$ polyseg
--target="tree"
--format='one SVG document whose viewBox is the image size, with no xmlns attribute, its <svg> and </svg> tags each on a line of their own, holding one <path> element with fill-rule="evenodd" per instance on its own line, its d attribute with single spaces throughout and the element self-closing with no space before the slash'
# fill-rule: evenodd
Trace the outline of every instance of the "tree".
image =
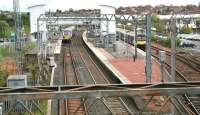
<svg viewBox="0 0 200 115">
<path fill-rule="evenodd" d="M 6 81 L 8 74 L 6 71 L 0 68 L 0 86 L 3 87 L 1 86 L 6 86 Z"/>
<path fill-rule="evenodd" d="M 22 15 L 23 26 L 26 34 L 28 35 L 30 32 L 30 23 L 29 19 L 30 21 L 29 16 L 31 14 L 27 13 L 22 13 L 21 17 Z"/>
<path fill-rule="evenodd" d="M 37 64 L 29 64 L 27 67 L 28 70 L 30 70 L 28 71 L 32 73 L 32 79 L 34 87 L 36 84 L 36 79 L 37 81 L 36 75 L 37 77 L 36 73 L 37 75 L 38 68 Z"/>
<path fill-rule="evenodd" d="M 160 33 L 163 33 L 165 30 L 165 25 L 163 21 L 159 19 L 159 18 L 155 13 L 152 17 L 152 24 L 155 29 L 156 27 L 156 31 Z"/>
<path fill-rule="evenodd" d="M 180 33 L 187 34 L 193 33 L 192 32 L 192 28 L 187 26 L 183 26 L 180 31 Z"/>
<path fill-rule="evenodd" d="M 6 20 L 7 18 L 5 14 L 3 13 L 1 14 L 0 15 L 0 20 Z"/>
<path fill-rule="evenodd" d="M 11 32 L 10 33 L 10 28 L 8 23 L 5 21 L 0 21 L 0 38 L 8 38 L 9 37 Z"/>
<path fill-rule="evenodd" d="M 14 31 L 14 25 L 15 27 L 14 20 L 14 12 L 6 11 L 2 11 L 0 14 L 0 20 L 3 21 L 7 22 L 9 25 L 9 27 L 10 31 Z M 24 29 L 26 34 L 28 35 L 30 32 L 30 26 L 29 13 L 25 12 L 23 12 L 22 14 L 21 12 L 21 17 L 23 25 L 22 26 Z M 1 25 L 0 28 L 1 30 Z"/>
<path fill-rule="evenodd" d="M 74 11 L 73 8 L 69 8 L 69 12 L 73 12 Z"/>
</svg>

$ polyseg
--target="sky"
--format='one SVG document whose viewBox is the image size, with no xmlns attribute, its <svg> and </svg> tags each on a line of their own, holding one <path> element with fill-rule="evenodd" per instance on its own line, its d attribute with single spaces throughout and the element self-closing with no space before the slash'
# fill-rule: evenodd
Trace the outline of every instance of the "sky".
<svg viewBox="0 0 200 115">
<path fill-rule="evenodd" d="M 147 5 L 151 5 L 153 6 L 162 4 L 167 5 L 184 5 L 191 4 L 198 5 L 198 4 L 200 1 L 200 0 L 19 0 L 20 2 L 20 7 L 21 11 L 27 11 L 27 7 L 34 5 L 43 3 L 47 4 L 46 9 L 58 9 L 65 10 L 70 8 L 77 9 L 90 9 L 99 8 L 98 6 L 101 4 L 111 5 L 115 7 L 124 6 L 128 6 Z M 0 0 L 0 10 L 12 10 L 13 6 L 13 0 Z"/>
</svg>

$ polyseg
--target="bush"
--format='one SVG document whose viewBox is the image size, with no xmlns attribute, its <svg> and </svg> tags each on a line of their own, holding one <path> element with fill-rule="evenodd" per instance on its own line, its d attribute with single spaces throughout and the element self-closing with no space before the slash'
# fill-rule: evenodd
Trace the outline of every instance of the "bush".
<svg viewBox="0 0 200 115">
<path fill-rule="evenodd" d="M 22 53 L 23 55 L 37 46 L 35 45 L 37 44 L 33 43 L 30 42 L 29 44 L 28 42 L 24 48 L 22 48 Z"/>
<path fill-rule="evenodd" d="M 6 84 L 8 73 L 4 70 L 0 68 L 0 85 L 1 87 L 6 86 Z"/>
<path fill-rule="evenodd" d="M 0 48 L 0 61 L 5 57 L 9 56 L 10 52 L 9 54 L 9 49 L 7 48 Z"/>
<path fill-rule="evenodd" d="M 9 37 L 11 32 L 10 29 L 9 24 L 5 21 L 0 20 L 0 38 L 8 38 Z"/>
<path fill-rule="evenodd" d="M 163 20 L 159 20 L 161 19 L 157 16 L 159 15 L 153 14 L 151 20 L 152 18 L 152 26 L 157 29 L 155 30 L 160 33 L 163 33 L 165 30 L 165 24 Z"/>
<path fill-rule="evenodd" d="M 171 47 L 171 41 L 168 37 L 167 39 L 164 39 L 160 41 L 161 45 L 165 46 L 166 47 Z"/>
<path fill-rule="evenodd" d="M 192 28 L 187 26 L 183 26 L 180 31 L 180 33 L 184 34 L 188 34 L 192 33 Z"/>
<path fill-rule="evenodd" d="M 152 36 L 151 41 L 157 43 L 158 41 L 159 40 L 155 37 L 153 37 Z"/>
<path fill-rule="evenodd" d="M 152 37 L 151 41 L 159 44 L 165 47 L 171 48 L 171 39 L 169 38 L 165 39 L 161 39 L 156 37 Z M 176 41 L 178 47 L 180 43 L 180 39 L 178 37 L 176 40 Z"/>
</svg>

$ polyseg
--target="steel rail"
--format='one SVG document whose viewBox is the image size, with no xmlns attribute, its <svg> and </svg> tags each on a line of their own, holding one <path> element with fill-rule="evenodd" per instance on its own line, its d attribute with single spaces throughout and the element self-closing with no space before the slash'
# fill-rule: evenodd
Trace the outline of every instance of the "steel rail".
<svg viewBox="0 0 200 115">
<path fill-rule="evenodd" d="M 75 64 L 73 60 L 73 57 L 71 57 L 73 65 L 73 68 L 75 72 L 76 79 L 78 84 L 80 84 L 80 80 L 78 78 L 78 73 L 75 68 Z M 83 104 L 85 111 L 85 113 L 83 114 L 88 115 L 88 112 L 86 111 L 87 109 L 85 102 L 87 99 L 87 98 L 84 99 L 83 97 L 82 102 L 83 100 Z M 71 55 L 72 53 L 72 51 L 70 50 Z"/>
<path fill-rule="evenodd" d="M 199 115 L 200 113 L 190 99 L 187 94 L 184 94 L 184 99 L 185 97 L 186 101 L 190 103 L 191 108 L 193 111 L 194 113 L 195 111 L 195 114 Z M 187 58 L 179 55 L 176 57 L 179 57 L 179 60 L 184 63 L 187 64 L 192 68 L 194 68 L 192 65 L 187 62 L 184 61 L 185 59 L 187 61 Z M 182 81 L 189 82 L 189 81 L 181 72 L 176 69 L 176 73 L 184 80 Z M 154 49 L 159 50 L 163 50 L 157 47 L 151 47 Z M 165 62 L 165 64 L 171 68 L 171 65 Z M 167 55 L 171 55 L 169 51 L 165 51 L 167 52 Z M 152 56 L 156 57 L 158 60 L 158 57 L 154 55 Z M 198 70 L 196 67 L 194 70 Z M 181 59 L 182 58 L 184 59 Z"/>
<path fill-rule="evenodd" d="M 82 38 L 79 44 L 78 40 L 77 38 L 76 42 L 76 46 L 80 45 L 81 48 L 86 50 L 85 54 L 86 53 L 88 54 L 86 55 L 90 58 L 89 59 L 95 66 L 101 74 L 105 81 L 106 81 L 104 74 L 102 72 L 94 62 L 89 54 L 81 42 L 82 40 Z M 88 66 L 87 67 L 86 60 L 84 58 L 82 53 L 81 52 L 80 48 L 78 46 L 77 50 L 78 48 L 79 54 L 80 56 L 86 66 L 87 69 L 90 75 L 91 76 L 94 83 L 95 84 L 97 84 L 97 82 L 94 77 L 91 71 Z M 110 113 L 113 114 L 115 114 L 113 112 L 106 104 L 102 99 L 106 99 L 103 97 L 100 99 L 99 99 L 105 106 Z"/>
<path fill-rule="evenodd" d="M 189 67 L 198 72 L 200 72 L 200 66 L 199 68 L 200 64 L 191 59 L 185 57 L 180 55 L 176 55 L 177 59 L 183 63 L 188 65 Z M 159 50 L 163 50 L 163 49 L 156 47 L 152 46 L 153 49 Z M 171 56 L 171 52 L 165 50 L 167 53 L 167 55 Z M 195 68 L 194 66 L 195 64 Z"/>
<path fill-rule="evenodd" d="M 91 61 L 96 67 L 96 69 L 97 67 L 99 71 L 104 79 L 105 80 L 106 80 L 104 74 L 103 74 L 101 70 L 100 72 L 100 70 L 97 66 L 95 62 L 94 64 L 94 62 L 90 56 L 88 52 L 87 51 L 88 56 Z M 105 106 L 110 112 L 111 114 L 115 114 L 114 113 L 108 106 L 105 102 L 105 100 L 104 102 L 105 98 L 103 96 L 102 99 L 98 99 L 101 101 L 102 101 L 102 102 Z M 88 69 L 90 76 L 91 76 L 93 81 L 94 81 L 94 84 L 98 84 L 97 83 L 93 75 L 88 67 L 86 68 Z M 79 52 L 82 59 L 86 66 L 86 62 L 82 55 L 80 51 L 80 50 L 79 48 Z M 81 44 L 81 46 L 84 50 L 83 44 Z M 77 44 L 78 44 L 78 43 L 77 42 Z"/>
<path fill-rule="evenodd" d="M 179 77 L 185 81 L 188 79 L 180 72 L 180 71 L 176 69 L 176 73 Z M 166 62 L 163 63 L 170 68 L 171 68 L 171 65 Z M 155 55 L 151 55 L 158 60 L 159 60 L 159 57 Z M 168 79 L 167 77 L 166 79 Z M 171 78 L 170 79 L 171 81 Z"/>
<path fill-rule="evenodd" d="M 70 64 L 72 64 L 72 68 L 75 76 L 74 76 L 76 80 L 74 84 L 80 84 L 80 82 L 78 78 L 78 72 L 75 66 L 75 61 L 74 63 L 75 58 L 74 60 L 74 54 L 72 53 L 71 44 L 69 46 L 69 50 L 68 48 L 70 55 L 70 57 L 69 57 L 72 63 Z M 82 105 L 83 107 L 84 111 L 83 109 L 83 114 L 87 115 L 89 113 L 85 112 L 84 112 L 86 109 L 85 103 L 82 102 L 82 99 L 80 99 L 81 103 L 84 103 L 82 104 L 77 108 L 76 109 L 74 112 L 74 113 L 71 114 L 77 114 L 75 113 L 79 111 L 79 108 L 80 110 Z M 70 114 L 69 111 L 68 109 L 68 114 Z M 69 102 L 65 103 L 68 104 L 68 103 Z"/>
<path fill-rule="evenodd" d="M 82 38 L 80 42 L 82 48 L 84 49 L 85 49 L 86 53 L 87 53 L 87 55 L 91 61 L 94 66 L 96 67 L 99 72 L 100 72 L 101 76 L 106 84 L 110 84 L 110 82 L 106 77 L 105 75 L 99 67 L 92 58 L 87 50 L 87 49 L 84 48 L 86 47 L 88 46 L 86 46 L 84 47 L 84 43 L 82 42 L 84 42 Z M 126 104 L 122 98 L 121 97 L 117 97 L 117 101 L 118 99 L 119 101 L 129 114 L 134 114 Z M 107 99 L 103 97 L 102 100 L 102 101 L 110 111 L 112 111 L 110 107 L 109 109 L 109 105 L 106 104 L 106 101 Z M 95 81 L 95 84 L 98 84 L 95 80 L 95 79 L 91 72 L 90 71 L 91 76 L 92 76 L 94 81 Z M 137 105 L 136 102 L 135 104 Z M 112 113 L 114 114 L 113 111 Z"/>
</svg>

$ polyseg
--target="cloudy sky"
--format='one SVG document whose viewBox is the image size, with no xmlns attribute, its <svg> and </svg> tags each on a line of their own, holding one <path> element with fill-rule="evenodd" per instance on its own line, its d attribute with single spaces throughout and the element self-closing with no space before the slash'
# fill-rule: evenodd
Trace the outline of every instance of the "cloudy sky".
<svg viewBox="0 0 200 115">
<path fill-rule="evenodd" d="M 46 3 L 47 5 L 47 9 L 61 9 L 63 10 L 71 8 L 77 9 L 81 9 L 83 8 L 87 9 L 92 8 L 98 8 L 99 3 L 100 4 L 104 4 L 111 5 L 116 7 L 123 6 L 130 6 L 145 5 L 149 4 L 154 6 L 157 5 L 161 4 L 170 5 L 182 5 L 191 4 L 198 5 L 198 4 L 200 0 L 19 0 L 20 2 L 20 6 L 22 11 L 26 11 L 27 7 L 40 3 Z M 3 10 L 12 10 L 12 5 L 13 5 L 12 1 L 14 0 L 0 0 L 0 9 Z"/>
</svg>

